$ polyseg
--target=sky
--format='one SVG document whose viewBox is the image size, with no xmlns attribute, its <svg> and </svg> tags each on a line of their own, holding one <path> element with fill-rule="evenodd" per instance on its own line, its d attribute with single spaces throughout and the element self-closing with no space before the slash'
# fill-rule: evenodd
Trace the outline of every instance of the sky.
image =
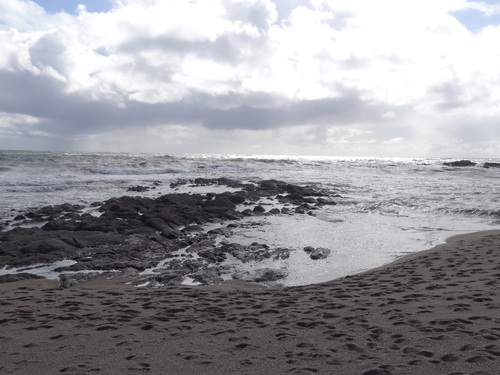
<svg viewBox="0 0 500 375">
<path fill-rule="evenodd" d="M 500 157 L 500 1 L 460 0 L 28 0 L 0 0 L 0 149 L 177 153 L 258 154 L 405 157 Z"/>
</svg>

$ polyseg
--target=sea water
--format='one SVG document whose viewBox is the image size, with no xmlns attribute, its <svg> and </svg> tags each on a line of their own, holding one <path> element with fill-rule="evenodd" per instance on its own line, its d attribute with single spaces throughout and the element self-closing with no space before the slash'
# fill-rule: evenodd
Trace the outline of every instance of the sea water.
<svg viewBox="0 0 500 375">
<path fill-rule="evenodd" d="M 263 224 L 258 226 L 243 226 L 235 231 L 230 241 L 244 244 L 255 242 L 265 243 L 273 247 L 289 247 L 292 251 L 289 259 L 241 265 L 241 269 L 269 267 L 287 268 L 289 274 L 285 285 L 299 285 L 325 281 L 374 268 L 390 262 L 401 256 L 433 247 L 453 235 L 475 231 L 499 228 L 500 168 L 484 168 L 484 163 L 500 160 L 473 159 L 477 164 L 473 167 L 447 167 L 443 163 L 450 160 L 435 158 L 382 158 L 224 155 L 193 155 L 43 152 L 33 151 L 0 151 L 0 220 L 5 221 L 28 209 L 57 204 L 68 203 L 90 206 L 94 202 L 128 194 L 153 197 L 173 192 L 169 183 L 201 177 L 208 178 L 224 177 L 249 182 L 265 179 L 278 179 L 291 183 L 329 189 L 340 196 L 336 199 L 337 205 L 324 207 L 313 215 L 273 216 L 243 219 L 247 221 L 258 220 Z M 326 259 L 312 261 L 302 249 L 306 246 L 330 248 L 332 254 Z M 127 192 L 127 188 L 139 185 L 148 186 L 158 185 L 145 193 Z M 184 187 L 185 191 L 200 192 L 192 188 Z M 224 187 L 217 187 L 218 192 L 229 189 Z M 205 187 L 203 193 L 216 187 Z"/>
</svg>

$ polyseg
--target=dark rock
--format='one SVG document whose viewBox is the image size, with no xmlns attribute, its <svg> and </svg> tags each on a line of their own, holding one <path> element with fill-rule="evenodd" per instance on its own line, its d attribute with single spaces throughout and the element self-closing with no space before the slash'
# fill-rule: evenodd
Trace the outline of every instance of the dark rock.
<svg viewBox="0 0 500 375">
<path fill-rule="evenodd" d="M 261 269 L 257 269 L 253 277 L 254 281 L 259 282 L 272 281 L 276 281 L 284 278 L 287 276 L 287 272 L 281 269 L 276 269 L 265 268 Z"/>
<path fill-rule="evenodd" d="M 280 269 L 262 268 L 251 272 L 247 271 L 233 273 L 232 278 L 234 279 L 238 279 L 246 281 L 261 282 L 272 282 L 286 278 L 287 274 L 285 270 Z"/>
<path fill-rule="evenodd" d="M 228 199 L 234 204 L 236 205 L 244 203 L 246 199 L 245 196 L 239 193 L 234 193 L 230 195 L 228 195 Z"/>
<path fill-rule="evenodd" d="M 484 163 L 484 168 L 500 168 L 500 163 L 491 162 L 488 162 Z"/>
<path fill-rule="evenodd" d="M 44 240 L 31 242 L 31 243 L 25 246 L 20 249 L 21 252 L 26 253 L 44 254 L 60 250 L 64 251 L 73 250 L 74 248 L 70 245 L 58 239 L 54 238 L 49 238 Z"/>
<path fill-rule="evenodd" d="M 474 166 L 478 163 L 473 162 L 469 160 L 461 160 L 457 161 L 447 162 L 442 163 L 447 166 L 456 167 L 467 167 Z"/>
<path fill-rule="evenodd" d="M 214 242 L 217 235 L 231 236 L 231 228 L 260 225 L 254 221 L 224 226 L 229 220 L 234 221 L 247 216 L 256 216 L 266 211 L 260 202 L 264 198 L 272 203 L 282 199 L 288 207 L 269 210 L 272 214 L 300 212 L 308 212 L 323 205 L 330 204 L 332 195 L 310 186 L 299 186 L 276 180 L 268 180 L 253 184 L 244 184 L 228 179 L 198 179 L 178 184 L 194 183 L 201 185 L 217 184 L 241 189 L 240 191 L 217 194 L 168 194 L 153 198 L 128 195 L 91 204 L 102 213 L 99 217 L 86 213 L 81 214 L 82 206 L 68 204 L 31 209 L 14 213 L 26 224 L 45 222 L 43 228 L 16 228 L 0 234 L 0 267 L 7 265 L 18 267 L 42 262 L 48 263 L 64 259 L 77 260 L 77 264 L 63 268 L 58 272 L 101 270 L 119 270 L 134 269 L 134 272 L 118 272 L 119 277 L 138 277 L 137 272 L 156 265 L 169 257 L 168 270 L 137 279 L 163 284 L 179 284 L 187 274 L 200 283 L 210 283 L 212 279 L 217 281 L 222 268 L 221 264 L 230 254 L 243 262 L 257 262 L 267 259 L 285 259 L 290 256 L 290 249 L 270 249 L 268 245 L 255 243 L 248 245 Z M 275 273 L 273 277 L 261 271 L 251 279 L 273 280 L 285 276 Z M 202 228 L 205 223 L 225 223 L 219 228 L 204 234 Z M 62 278 L 66 286 L 81 279 L 68 274 Z M 241 213 L 236 208 L 240 203 L 249 207 Z M 186 253 L 174 253 L 181 248 L 186 248 Z M 144 190 L 138 188 L 130 191 Z"/>
<path fill-rule="evenodd" d="M 12 274 L 4 275 L 0 276 L 0 283 L 4 283 L 15 282 L 24 280 L 29 279 L 41 279 L 44 277 L 27 273 L 15 273 L 17 274 Z"/>
<path fill-rule="evenodd" d="M 256 213 L 264 213 L 266 211 L 264 207 L 260 205 L 258 205 L 254 207 L 253 212 Z"/>
<path fill-rule="evenodd" d="M 290 257 L 290 249 L 286 248 L 277 248 L 271 252 L 271 255 L 274 260 L 278 260 L 287 259 Z"/>
<path fill-rule="evenodd" d="M 223 281 L 223 280 L 220 276 L 217 270 L 213 268 L 208 268 L 210 269 L 202 270 L 193 274 L 189 274 L 188 277 L 191 277 L 194 281 L 204 285 L 210 285 L 219 283 Z"/>
<path fill-rule="evenodd" d="M 137 186 L 128 188 L 127 191 L 127 192 L 131 191 L 136 192 L 144 192 L 149 191 L 150 188 L 149 187 L 145 187 L 140 185 Z"/>
<path fill-rule="evenodd" d="M 154 276 L 154 280 L 159 283 L 165 285 L 176 285 L 181 284 L 185 277 L 187 271 L 185 270 L 167 270 L 163 271 L 159 274 Z"/>
<path fill-rule="evenodd" d="M 158 217 L 154 217 L 146 218 L 145 216 L 145 221 L 144 223 L 145 225 L 157 230 L 160 232 L 166 231 L 167 233 L 173 228 L 165 222 L 165 221 Z"/>
<path fill-rule="evenodd" d="M 314 260 L 323 259 L 325 259 L 330 254 L 331 250 L 326 248 L 314 248 L 309 246 L 304 248 L 304 251 L 309 254 L 310 258 Z"/>
<path fill-rule="evenodd" d="M 242 211 L 241 214 L 246 217 L 253 216 L 254 216 L 253 210 L 252 212 L 250 209 L 246 209 Z"/>
<path fill-rule="evenodd" d="M 191 225 L 182 229 L 181 232 L 186 233 L 192 233 L 199 232 L 203 232 L 204 230 L 201 226 L 197 225 Z"/>
<path fill-rule="evenodd" d="M 213 207 L 222 208 L 230 210 L 234 210 L 236 207 L 229 197 L 222 195 L 218 195 L 212 200 L 210 200 L 205 203 L 204 207 Z"/>
<path fill-rule="evenodd" d="M 206 250 L 198 251 L 198 255 L 208 260 L 209 262 L 214 263 L 220 263 L 227 259 L 227 258 L 226 254 L 222 251 L 219 250 L 205 249 Z"/>
<path fill-rule="evenodd" d="M 101 272 L 90 272 L 92 273 L 84 272 L 86 273 L 60 274 L 59 279 L 60 279 L 60 283 L 59 288 L 64 289 L 69 288 L 79 282 L 81 282 L 97 278 L 97 277 L 101 276 Z"/>
<path fill-rule="evenodd" d="M 207 232 L 208 234 L 212 234 L 225 236 L 227 237 L 231 235 L 231 230 L 228 228 L 215 228 L 217 229 L 213 229 Z"/>
</svg>

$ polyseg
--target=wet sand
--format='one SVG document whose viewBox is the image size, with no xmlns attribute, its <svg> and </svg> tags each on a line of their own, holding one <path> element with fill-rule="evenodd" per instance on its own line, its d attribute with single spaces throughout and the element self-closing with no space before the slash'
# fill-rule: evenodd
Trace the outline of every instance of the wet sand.
<svg viewBox="0 0 500 375">
<path fill-rule="evenodd" d="M 162 374 L 405 374 L 499 374 L 500 360 L 500 230 L 456 237 L 434 249 L 407 257 L 389 265 L 361 274 L 320 284 L 280 289 L 266 289 L 260 286 L 236 282 L 212 287 L 183 287 L 139 288 L 124 284 L 123 280 L 93 280 L 60 290 L 58 283 L 45 280 L 28 280 L 0 285 L 0 374 L 125 374 L 141 373 Z"/>
</svg>

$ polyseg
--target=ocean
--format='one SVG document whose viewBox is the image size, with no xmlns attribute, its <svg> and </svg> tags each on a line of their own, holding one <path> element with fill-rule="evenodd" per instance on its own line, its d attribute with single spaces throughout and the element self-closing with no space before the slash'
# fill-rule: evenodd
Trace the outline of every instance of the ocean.
<svg viewBox="0 0 500 375">
<path fill-rule="evenodd" d="M 450 159 L 432 158 L 392 158 L 220 155 L 179 155 L 157 154 L 46 152 L 32 151 L 0 151 L 0 223 L 5 223 L 27 209 L 65 203 L 79 204 L 90 208 L 92 203 L 124 195 L 156 196 L 173 192 L 169 184 L 198 177 L 211 178 L 223 177 L 249 182 L 267 179 L 275 179 L 301 185 L 312 185 L 337 192 L 336 205 L 324 207 L 313 215 L 271 216 L 243 219 L 261 221 L 264 225 L 246 226 L 235 233 L 231 241 L 246 244 L 257 242 L 294 249 L 289 259 L 276 261 L 268 260 L 263 263 L 236 265 L 241 269 L 269 267 L 287 268 L 289 274 L 284 285 L 301 285 L 321 282 L 361 272 L 384 265 L 402 256 L 430 248 L 457 234 L 500 228 L 500 168 L 485 168 L 485 163 L 498 163 L 500 160 L 471 159 L 477 165 L 465 167 L 453 167 L 444 165 Z M 306 246 L 325 247 L 332 251 L 325 260 L 311 260 L 301 249 Z M 204 187 L 202 191 L 185 184 L 184 191 L 203 192 L 216 188 L 224 192 L 224 187 Z M 156 186 L 145 192 L 126 191 L 129 187 L 140 186 Z M 12 228 L 4 226 L 4 231 Z"/>
</svg>

